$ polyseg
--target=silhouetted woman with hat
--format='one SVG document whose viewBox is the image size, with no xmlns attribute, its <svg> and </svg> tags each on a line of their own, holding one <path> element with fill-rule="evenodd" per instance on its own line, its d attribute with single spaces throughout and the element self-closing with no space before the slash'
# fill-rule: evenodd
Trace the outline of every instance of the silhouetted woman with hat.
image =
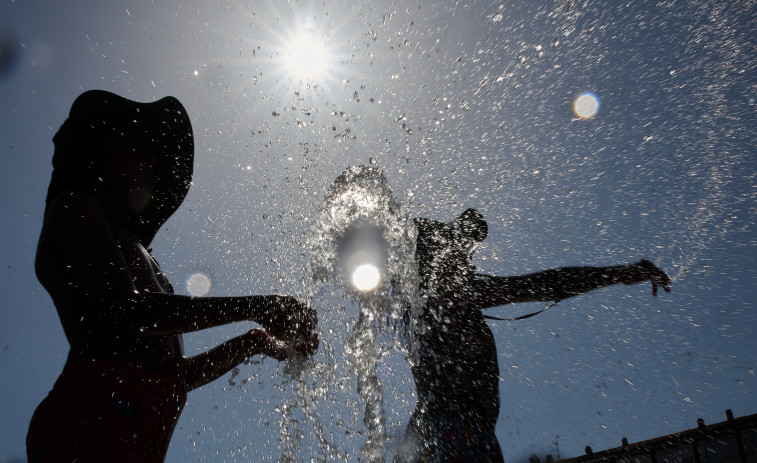
<svg viewBox="0 0 757 463">
<path fill-rule="evenodd" d="M 283 360 L 294 349 L 311 354 L 317 346 L 315 311 L 290 296 L 263 296 L 195 298 L 176 294 L 147 248 L 160 228 L 181 204 L 191 184 L 194 148 L 192 128 L 184 107 L 172 96 L 150 103 L 137 103 L 105 91 L 92 90 L 79 95 L 54 140 L 53 170 L 35 262 L 36 275 L 54 302 L 70 348 L 63 372 L 32 418 L 27 438 L 29 462 L 163 462 L 173 431 L 190 390 L 209 383 L 253 355 L 264 354 Z M 181 334 L 248 319 L 263 326 L 232 339 L 207 352 L 191 358 L 185 358 Z"/>
</svg>

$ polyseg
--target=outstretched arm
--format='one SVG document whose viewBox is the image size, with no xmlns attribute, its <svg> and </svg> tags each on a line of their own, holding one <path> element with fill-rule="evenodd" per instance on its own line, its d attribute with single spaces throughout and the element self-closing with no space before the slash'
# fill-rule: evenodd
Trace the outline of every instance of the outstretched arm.
<svg viewBox="0 0 757 463">
<path fill-rule="evenodd" d="M 137 243 L 120 243 L 114 236 L 112 219 L 107 216 L 98 200 L 86 192 L 72 191 L 59 195 L 46 213 L 37 253 L 36 270 L 39 279 L 53 298 L 66 331 L 85 338 L 92 333 L 167 335 L 199 330 L 224 324 L 246 320 L 258 322 L 276 336 L 291 339 L 310 335 L 315 327 L 315 311 L 290 296 L 258 296 L 215 298 L 200 298 L 138 289 L 131 269 L 142 269 L 143 284 L 148 285 L 143 278 L 154 278 L 152 286 L 160 287 L 156 277 L 158 270 L 144 270 L 154 264 L 148 253 Z"/>
<path fill-rule="evenodd" d="M 243 335 L 238 336 L 204 353 L 185 360 L 185 375 L 188 391 L 205 385 L 215 380 L 254 355 L 263 354 L 281 361 L 287 358 L 289 351 L 287 344 L 261 329 L 254 329 Z M 313 354 L 318 345 L 317 337 L 309 340 L 306 344 L 296 345 L 295 350 L 305 354 Z"/>
<path fill-rule="evenodd" d="M 253 321 L 260 324 L 274 335 L 283 339 L 295 339 L 308 336 L 313 333 L 317 321 L 315 311 L 292 296 L 262 295 L 231 297 L 210 297 L 206 298 L 164 293 L 135 293 L 125 298 L 114 298 L 110 300 L 110 310 L 103 311 L 95 317 L 102 323 L 115 323 L 119 330 L 138 332 L 145 334 L 171 335 L 201 330 L 239 321 Z"/>
<path fill-rule="evenodd" d="M 629 285 L 648 281 L 652 282 L 652 293 L 656 296 L 659 285 L 667 292 L 671 281 L 667 275 L 648 260 L 642 260 L 632 264 L 603 267 L 568 267 L 552 269 L 525 275 L 504 277 L 480 275 L 471 282 L 471 300 L 476 307 L 482 309 L 510 303 L 542 301 L 558 301 L 603 287 L 620 283 Z"/>
</svg>

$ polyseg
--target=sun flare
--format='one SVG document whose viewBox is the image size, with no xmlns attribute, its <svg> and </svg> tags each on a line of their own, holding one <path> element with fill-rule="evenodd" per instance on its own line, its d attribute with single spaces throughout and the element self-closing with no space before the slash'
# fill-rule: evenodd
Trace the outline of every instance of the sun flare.
<svg viewBox="0 0 757 463">
<path fill-rule="evenodd" d="M 287 47 L 286 58 L 286 63 L 290 72 L 294 77 L 305 80 L 314 79 L 319 77 L 325 72 L 328 62 L 328 56 L 325 48 L 312 33 L 301 33 L 292 40 Z"/>
<path fill-rule="evenodd" d="M 369 264 L 363 264 L 356 268 L 352 275 L 352 282 L 356 289 L 363 292 L 371 291 L 377 287 L 381 278 L 379 270 L 375 265 Z"/>
</svg>

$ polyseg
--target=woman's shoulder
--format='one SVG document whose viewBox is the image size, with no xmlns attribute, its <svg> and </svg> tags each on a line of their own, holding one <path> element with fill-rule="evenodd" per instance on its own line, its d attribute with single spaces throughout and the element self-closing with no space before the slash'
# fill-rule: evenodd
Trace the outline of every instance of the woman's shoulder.
<svg viewBox="0 0 757 463">
<path fill-rule="evenodd" d="M 72 189 L 63 191 L 59 194 L 48 204 L 43 221 L 42 236 L 46 235 L 51 231 L 58 234 L 67 230 L 72 234 L 80 234 L 84 236 L 94 231 L 101 230 L 109 221 L 99 199 L 90 191 Z M 58 236 L 70 239 L 69 232 Z"/>
<path fill-rule="evenodd" d="M 98 199 L 90 192 L 72 189 L 63 191 L 51 201 L 46 209 L 37 249 L 36 263 L 38 273 L 40 264 L 50 264 L 54 260 L 71 260 L 71 255 L 80 255 L 88 249 L 93 248 L 99 248 L 98 244 L 104 240 L 111 239 L 110 223 Z"/>
<path fill-rule="evenodd" d="M 102 207 L 99 200 L 94 193 L 85 189 L 68 189 L 62 191 L 58 194 L 48 204 L 46 210 L 46 217 L 52 213 L 56 215 L 65 214 L 63 215 L 78 214 L 86 211 L 95 213 L 102 212 Z"/>
</svg>

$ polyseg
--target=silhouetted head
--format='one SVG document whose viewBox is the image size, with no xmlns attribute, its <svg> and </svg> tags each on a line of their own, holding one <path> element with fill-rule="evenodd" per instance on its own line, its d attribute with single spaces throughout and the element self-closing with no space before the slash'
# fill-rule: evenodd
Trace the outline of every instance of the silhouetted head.
<svg viewBox="0 0 757 463">
<path fill-rule="evenodd" d="M 481 213 L 473 209 L 468 209 L 459 216 L 448 223 L 445 223 L 430 219 L 419 218 L 414 220 L 418 231 L 415 257 L 421 279 L 421 287 L 431 295 L 445 296 L 459 291 L 461 287 L 473 273 L 475 269 L 472 260 L 476 245 L 486 238 L 488 231 L 487 224 Z"/>
<path fill-rule="evenodd" d="M 47 207 L 63 191 L 84 188 L 96 193 L 113 195 L 123 199 L 130 209 L 128 230 L 147 247 L 159 229 L 180 205 L 188 191 L 192 178 L 194 149 L 192 127 L 185 109 L 176 98 L 166 97 L 151 103 L 135 102 L 106 91 L 92 90 L 80 95 L 73 103 L 69 116 L 54 137 L 55 151 L 53 158 L 53 172 L 46 201 Z"/>
</svg>

